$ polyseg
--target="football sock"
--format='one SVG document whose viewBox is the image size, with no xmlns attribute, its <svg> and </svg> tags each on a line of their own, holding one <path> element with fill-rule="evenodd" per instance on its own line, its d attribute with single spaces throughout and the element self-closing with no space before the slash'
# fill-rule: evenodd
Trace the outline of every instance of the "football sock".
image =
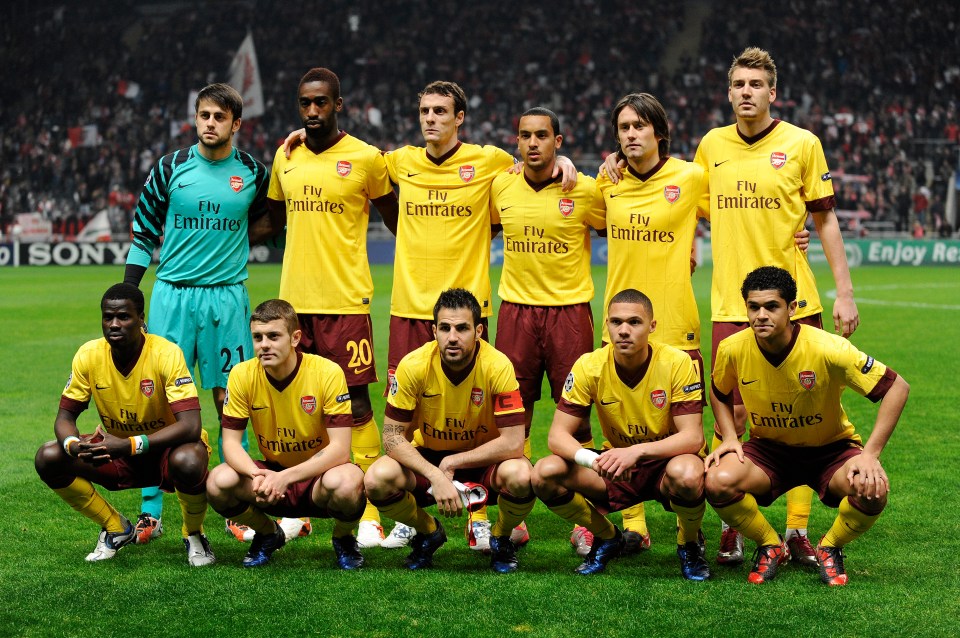
<svg viewBox="0 0 960 638">
<path fill-rule="evenodd" d="M 353 427 L 351 446 L 354 461 L 365 473 L 381 453 L 380 442 L 380 433 L 376 422 L 371 414 L 364 424 Z M 380 516 L 378 510 L 367 500 L 365 509 L 360 520 L 368 520 L 380 523 Z"/>
<path fill-rule="evenodd" d="M 253 505 L 249 505 L 244 511 L 230 517 L 234 522 L 249 527 L 259 534 L 271 534 L 275 532 L 277 527 L 274 520 Z"/>
<path fill-rule="evenodd" d="M 163 494 L 159 487 L 148 487 L 141 490 L 141 504 L 140 511 L 158 519 L 162 517 L 163 501 L 162 503 Z"/>
<path fill-rule="evenodd" d="M 344 519 L 342 514 L 331 512 L 334 522 L 332 533 L 332 538 L 338 538 L 349 535 L 354 535 L 356 527 L 361 519 L 361 512 L 357 512 L 352 515 L 348 515 L 348 518 Z"/>
<path fill-rule="evenodd" d="M 728 525 L 734 528 L 744 536 L 756 542 L 758 546 L 769 545 L 779 545 L 781 541 L 777 533 L 761 513 L 755 499 L 751 494 L 747 493 L 743 498 L 736 502 L 722 507 L 713 505 L 714 510 Z"/>
<path fill-rule="evenodd" d="M 645 518 L 645 504 L 642 502 L 621 511 L 622 513 L 624 530 L 628 530 L 636 532 L 644 536 L 648 534 L 648 530 Z"/>
<path fill-rule="evenodd" d="M 531 447 L 529 435 L 525 438 L 523 452 L 525 459 L 526 457 L 529 461 L 532 457 L 532 447 Z"/>
<path fill-rule="evenodd" d="M 422 508 L 418 507 L 414 495 L 405 490 L 400 498 L 392 499 L 388 502 L 379 504 L 378 508 L 380 512 L 393 520 L 415 528 L 417 532 L 429 534 L 437 530 L 436 519 Z"/>
<path fill-rule="evenodd" d="M 176 494 L 179 501 L 183 519 L 182 526 L 182 534 L 184 537 L 197 532 L 202 532 L 202 526 L 207 510 L 207 500 L 205 491 L 198 494 L 188 494 L 177 490 Z"/>
<path fill-rule="evenodd" d="M 489 521 L 489 518 L 486 504 L 484 506 L 478 509 L 473 512 L 472 517 L 473 522 L 484 521 Z"/>
<path fill-rule="evenodd" d="M 807 528 L 811 507 L 812 498 L 814 493 L 812 489 L 805 485 L 801 485 L 789 490 L 786 494 L 786 528 L 791 529 L 802 529 Z"/>
<path fill-rule="evenodd" d="M 612 539 L 616 535 L 615 526 L 611 523 L 591 504 L 581 494 L 572 491 L 568 493 L 569 499 L 565 496 L 547 504 L 548 508 L 560 517 L 573 523 L 587 528 L 597 537 L 604 540 Z"/>
<path fill-rule="evenodd" d="M 532 495 L 523 501 L 512 496 L 500 493 L 497 500 L 498 510 L 498 517 L 491 529 L 491 536 L 500 536 L 509 535 L 516 526 L 523 522 L 532 510 L 536 502 L 536 497 Z"/>
<path fill-rule="evenodd" d="M 833 524 L 821 541 L 820 545 L 830 547 L 842 547 L 851 541 L 857 538 L 871 528 L 881 514 L 868 514 L 857 508 L 846 496 L 841 501 L 838 514 Z"/>
<path fill-rule="evenodd" d="M 75 510 L 94 522 L 101 528 L 113 533 L 124 531 L 119 512 L 102 497 L 88 480 L 81 478 L 75 478 L 68 486 L 61 488 L 54 488 L 55 492 L 68 504 Z"/>
<path fill-rule="evenodd" d="M 695 542 L 699 540 L 699 533 L 706 506 L 705 500 L 701 500 L 698 504 L 693 504 L 686 502 L 679 502 L 672 497 L 670 500 L 671 509 L 677 514 L 678 529 L 677 534 L 677 541 L 678 545 L 682 545 L 688 542 Z"/>
</svg>

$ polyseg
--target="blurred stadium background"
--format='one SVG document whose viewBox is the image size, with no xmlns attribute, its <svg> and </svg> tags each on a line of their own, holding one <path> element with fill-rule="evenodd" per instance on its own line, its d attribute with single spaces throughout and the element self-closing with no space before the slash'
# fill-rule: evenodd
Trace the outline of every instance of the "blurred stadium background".
<svg viewBox="0 0 960 638">
<path fill-rule="evenodd" d="M 549 4 L 494 2 L 420 4 L 400 0 L 281 3 L 262 0 L 46 2 L 8 3 L 2 9 L 3 93 L 0 114 L 0 241 L 124 240 L 128 235 L 129 220 L 148 167 L 165 152 L 195 143 L 191 94 L 209 82 L 231 80 L 231 63 L 242 58 L 237 82 L 248 98 L 237 144 L 269 165 L 284 133 L 299 126 L 294 99 L 299 77 L 311 66 L 327 66 L 340 75 L 345 106 L 340 122 L 343 129 L 385 150 L 421 142 L 416 111 L 417 93 L 429 80 L 452 79 L 463 85 L 470 101 L 462 138 L 514 150 L 517 115 L 530 106 L 546 105 L 560 113 L 566 149 L 581 170 L 592 174 L 613 143 L 607 114 L 620 95 L 638 89 L 656 94 L 667 107 L 672 125 L 672 154 L 690 160 L 705 131 L 733 120 L 726 98 L 726 70 L 733 55 L 751 43 L 771 50 L 780 75 L 775 115 L 815 131 L 822 139 L 833 174 L 844 230 L 852 237 L 953 238 L 956 229 L 960 78 L 960 5 L 954 0 L 881 3 L 865 0 L 680 1 L 646 5 L 618 0 L 560 0 Z M 12 263 L 8 246 L 0 263 Z"/>
</svg>

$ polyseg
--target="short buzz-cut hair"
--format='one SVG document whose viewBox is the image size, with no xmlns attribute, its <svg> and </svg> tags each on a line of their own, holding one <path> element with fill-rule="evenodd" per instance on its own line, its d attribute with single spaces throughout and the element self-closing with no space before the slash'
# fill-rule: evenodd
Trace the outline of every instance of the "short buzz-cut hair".
<svg viewBox="0 0 960 638">
<path fill-rule="evenodd" d="M 333 99 L 336 100 L 340 98 L 340 81 L 338 76 L 332 71 L 323 67 L 315 67 L 307 71 L 298 84 L 298 95 L 303 85 L 310 82 L 324 82 L 330 87 Z"/>
<path fill-rule="evenodd" d="M 297 313 L 290 303 L 281 299 L 270 299 L 259 304 L 252 313 L 250 318 L 250 322 L 267 323 L 277 320 L 282 320 L 291 335 L 300 328 Z"/>
<path fill-rule="evenodd" d="M 195 102 L 195 111 L 199 112 L 199 106 L 201 101 L 206 100 L 212 102 L 221 108 L 231 113 L 234 120 L 238 120 L 242 118 L 243 99 L 239 92 L 227 83 L 214 83 L 205 87 L 198 92 Z"/>
<path fill-rule="evenodd" d="M 608 314 L 611 306 L 616 303 L 629 303 L 641 305 L 652 319 L 654 312 L 652 302 L 648 296 L 637 289 L 629 288 L 616 293 L 611 299 L 607 307 Z"/>
<path fill-rule="evenodd" d="M 611 114 L 611 123 L 615 140 L 619 146 L 619 136 L 618 117 L 625 107 L 629 107 L 636 112 L 641 121 L 653 127 L 655 135 L 658 139 L 658 154 L 660 158 L 665 158 L 669 155 L 670 133 L 667 115 L 663 106 L 654 96 L 648 93 L 633 93 L 623 96 L 615 106 Z"/>
<path fill-rule="evenodd" d="M 769 53 L 765 50 L 758 47 L 748 47 L 742 51 L 739 55 L 735 56 L 728 72 L 728 85 L 732 83 L 733 74 L 736 68 L 761 69 L 767 73 L 769 86 L 775 89 L 777 81 L 777 72 L 775 63 Z"/>
<path fill-rule="evenodd" d="M 533 107 L 524 112 L 520 117 L 535 116 L 544 116 L 549 117 L 554 136 L 558 136 L 562 134 L 561 132 L 559 118 L 555 112 L 547 108 L 537 106 L 539 107 Z"/>
<path fill-rule="evenodd" d="M 106 301 L 132 301 L 138 314 L 144 314 L 145 302 L 143 293 L 138 287 L 130 283 L 117 283 L 108 288 L 101 298 L 101 311 Z"/>
<path fill-rule="evenodd" d="M 463 90 L 457 83 L 448 81 L 435 81 L 428 84 L 418 95 L 418 106 L 420 100 L 426 95 L 436 94 L 452 98 L 454 102 L 454 115 L 460 112 L 466 114 L 467 106 L 466 96 Z"/>
<path fill-rule="evenodd" d="M 796 300 L 797 294 L 797 287 L 795 281 L 788 271 L 774 266 L 763 266 L 752 271 L 745 278 L 741 287 L 741 293 L 745 302 L 751 291 L 776 290 L 782 299 L 789 304 Z"/>
<path fill-rule="evenodd" d="M 481 321 L 481 311 L 479 303 L 475 296 L 467 290 L 462 288 L 452 288 L 442 292 L 439 296 L 433 310 L 434 324 L 436 325 L 438 318 L 439 311 L 442 309 L 466 309 L 470 310 L 475 328 Z"/>
</svg>

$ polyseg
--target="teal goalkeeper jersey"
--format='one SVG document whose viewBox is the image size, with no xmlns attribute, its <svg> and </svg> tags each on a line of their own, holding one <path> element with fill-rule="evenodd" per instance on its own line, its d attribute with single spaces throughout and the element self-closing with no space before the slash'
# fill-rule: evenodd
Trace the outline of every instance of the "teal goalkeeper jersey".
<svg viewBox="0 0 960 638">
<path fill-rule="evenodd" d="M 247 279 L 248 243 L 248 224 L 265 213 L 269 174 L 264 165 L 247 153 L 234 148 L 230 156 L 222 160 L 210 161 L 203 157 L 196 145 L 163 156 L 150 172 L 142 190 L 132 225 L 133 241 L 126 263 L 147 267 L 156 247 L 163 237 L 156 277 L 165 282 L 184 285 L 217 285 L 238 283 Z"/>
</svg>

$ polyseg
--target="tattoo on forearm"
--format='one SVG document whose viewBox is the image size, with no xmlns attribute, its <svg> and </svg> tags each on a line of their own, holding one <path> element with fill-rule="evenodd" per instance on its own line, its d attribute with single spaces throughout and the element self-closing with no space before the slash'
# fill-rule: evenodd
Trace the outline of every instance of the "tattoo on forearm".
<svg viewBox="0 0 960 638">
<path fill-rule="evenodd" d="M 385 451 L 388 453 L 404 440 L 405 427 L 401 424 L 391 423 L 384 423 L 383 435 Z"/>
</svg>

